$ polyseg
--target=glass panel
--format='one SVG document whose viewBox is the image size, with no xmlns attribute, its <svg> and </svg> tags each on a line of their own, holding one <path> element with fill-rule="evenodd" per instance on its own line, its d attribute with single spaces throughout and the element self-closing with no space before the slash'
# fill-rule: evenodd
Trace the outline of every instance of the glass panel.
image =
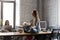
<svg viewBox="0 0 60 40">
<path fill-rule="evenodd" d="M 16 0 L 16 25 L 14 26 L 20 26 L 20 0 Z"/>
<path fill-rule="evenodd" d="M 13 21 L 14 9 L 14 3 L 3 3 L 3 25 L 4 25 L 6 20 L 9 20 L 10 24 L 10 26 L 11 24 L 13 28 Z"/>
<path fill-rule="evenodd" d="M 0 3 L 0 20 L 1 18 L 1 1 Z"/>
<path fill-rule="evenodd" d="M 1 1 L 0 3 L 0 28 L 1 26 Z"/>
<path fill-rule="evenodd" d="M 60 0 L 58 3 L 58 27 L 60 27 Z"/>
</svg>

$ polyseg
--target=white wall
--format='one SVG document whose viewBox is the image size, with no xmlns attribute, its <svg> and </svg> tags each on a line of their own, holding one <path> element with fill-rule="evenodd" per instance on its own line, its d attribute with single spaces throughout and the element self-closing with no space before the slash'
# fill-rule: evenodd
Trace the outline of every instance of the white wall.
<svg viewBox="0 0 60 40">
<path fill-rule="evenodd" d="M 57 0 L 44 0 L 44 19 L 48 21 L 50 27 L 51 26 L 56 26 L 57 28 L 57 12 L 58 14 L 57 10 L 58 8 L 57 7 L 57 2 L 58 4 Z"/>
<path fill-rule="evenodd" d="M 42 10 L 42 0 L 39 0 L 39 11 L 40 20 L 42 20 L 42 15 L 43 11 Z M 38 4 L 37 3 L 37 5 L 38 5 Z M 38 1 L 38 0 L 37 0 L 37 1 Z"/>
</svg>

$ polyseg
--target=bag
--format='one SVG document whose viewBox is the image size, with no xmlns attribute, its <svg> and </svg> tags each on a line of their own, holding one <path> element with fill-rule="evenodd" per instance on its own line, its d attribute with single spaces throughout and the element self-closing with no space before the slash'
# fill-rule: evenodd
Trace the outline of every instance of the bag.
<svg viewBox="0 0 60 40">
<path fill-rule="evenodd" d="M 24 32 L 29 33 L 38 33 L 40 30 L 39 26 L 40 26 L 38 22 L 36 26 L 33 27 L 35 28 L 31 28 L 31 26 L 27 25 L 24 27 Z"/>
<path fill-rule="evenodd" d="M 31 29 L 31 27 L 29 26 L 25 26 L 24 29 L 25 34 L 26 33 L 30 33 Z"/>
</svg>

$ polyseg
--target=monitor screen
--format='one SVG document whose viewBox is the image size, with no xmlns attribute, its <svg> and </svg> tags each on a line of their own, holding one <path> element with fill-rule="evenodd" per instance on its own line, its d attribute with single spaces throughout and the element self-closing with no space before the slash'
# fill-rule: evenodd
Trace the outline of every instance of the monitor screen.
<svg viewBox="0 0 60 40">
<path fill-rule="evenodd" d="M 47 24 L 46 21 L 40 21 L 41 29 L 46 29 L 47 28 Z"/>
</svg>

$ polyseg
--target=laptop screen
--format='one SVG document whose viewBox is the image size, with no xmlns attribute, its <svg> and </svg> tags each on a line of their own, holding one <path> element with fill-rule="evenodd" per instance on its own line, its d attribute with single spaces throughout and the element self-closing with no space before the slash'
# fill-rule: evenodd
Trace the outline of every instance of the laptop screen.
<svg viewBox="0 0 60 40">
<path fill-rule="evenodd" d="M 12 31 L 12 26 L 4 26 L 4 29 L 10 31 Z"/>
</svg>

